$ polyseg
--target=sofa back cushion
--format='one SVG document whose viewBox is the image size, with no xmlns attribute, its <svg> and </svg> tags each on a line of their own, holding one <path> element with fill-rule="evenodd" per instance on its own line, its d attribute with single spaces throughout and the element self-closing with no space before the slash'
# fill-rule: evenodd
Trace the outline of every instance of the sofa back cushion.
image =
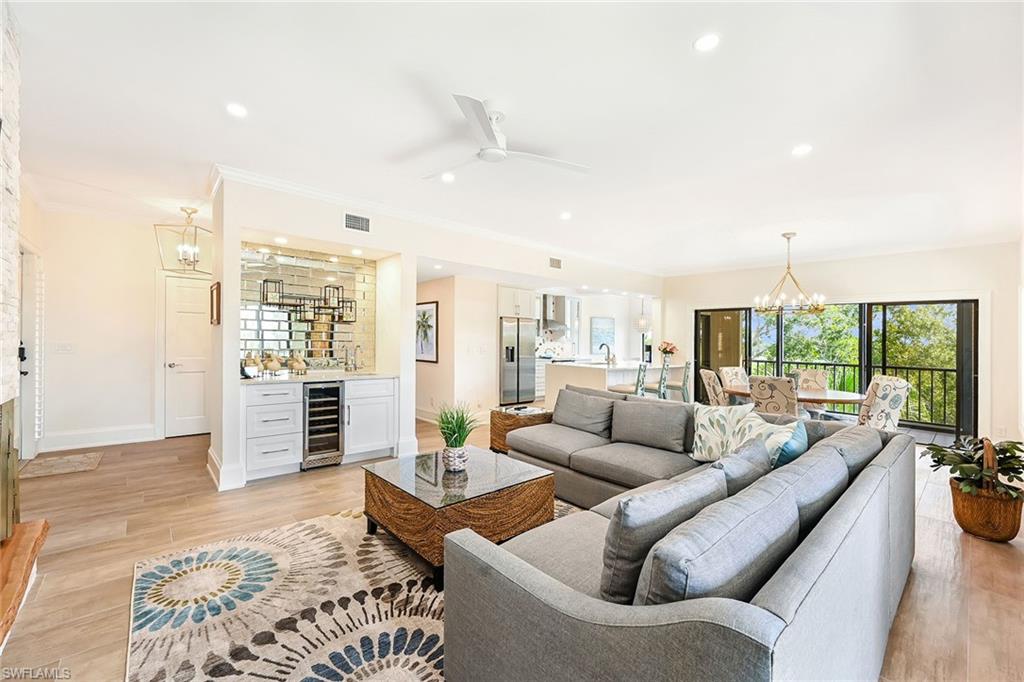
<svg viewBox="0 0 1024 682">
<path fill-rule="evenodd" d="M 718 459 L 730 451 L 732 444 L 732 438 L 739 424 L 753 409 L 754 405 L 750 403 L 744 405 L 731 407 L 695 405 L 695 436 L 692 456 L 697 461 L 710 462 Z"/>
<path fill-rule="evenodd" d="M 613 441 L 633 443 L 680 453 L 684 452 L 684 437 L 689 415 L 681 404 L 656 401 L 618 401 L 613 404 L 613 413 L 611 437 Z"/>
<path fill-rule="evenodd" d="M 750 485 L 771 471 L 772 467 L 768 449 L 763 441 L 753 438 L 743 443 L 731 453 L 711 464 L 712 467 L 723 471 L 727 487 L 727 495 L 732 496 Z"/>
<path fill-rule="evenodd" d="M 779 481 L 793 490 L 799 516 L 801 536 L 805 536 L 816 524 L 843 493 L 848 486 L 850 479 L 845 461 L 834 447 L 829 446 L 825 441 L 821 441 L 796 460 L 776 469 L 766 476 L 766 479 Z"/>
<path fill-rule="evenodd" d="M 684 452 L 692 453 L 694 444 L 694 425 L 695 405 L 697 403 L 667 400 L 663 400 L 653 396 L 638 396 L 633 394 L 624 396 L 628 402 L 641 402 L 648 403 L 655 402 L 663 404 L 679 405 L 687 415 L 686 424 L 684 435 Z"/>
<path fill-rule="evenodd" d="M 736 449 L 743 443 L 753 438 L 760 440 L 766 445 L 771 463 L 775 462 L 784 446 L 793 439 L 802 422 L 798 420 L 785 424 L 776 424 L 766 421 L 759 413 L 751 412 L 744 417 L 735 427 L 730 437 L 730 449 Z"/>
<path fill-rule="evenodd" d="M 760 414 L 765 421 L 776 424 L 787 424 L 796 421 L 801 421 L 804 425 L 806 432 L 808 442 L 808 446 L 812 446 L 819 441 L 832 435 L 841 430 L 848 428 L 848 422 L 813 419 L 802 419 L 788 415 L 778 415 Z"/>
<path fill-rule="evenodd" d="M 614 401 L 563 389 L 558 394 L 552 417 L 554 423 L 571 428 L 588 432 L 609 439 L 611 429 L 612 412 Z"/>
<path fill-rule="evenodd" d="M 793 492 L 788 486 L 765 477 L 738 494 L 711 505 L 675 529 L 655 544 L 644 562 L 634 598 L 634 605 L 648 605 L 708 597 L 720 597 L 749 601 L 797 545 L 799 534 L 799 517 Z"/>
<path fill-rule="evenodd" d="M 567 385 L 565 389 L 594 397 L 599 397 L 612 400 L 621 401 L 626 399 L 626 394 L 587 387 L 584 387 L 572 385 Z"/>
<path fill-rule="evenodd" d="M 670 531 L 709 505 L 725 498 L 727 494 L 725 475 L 721 470 L 708 468 L 681 481 L 620 498 L 612 515 L 605 539 L 600 593 L 603 600 L 625 604 L 632 603 L 643 564 L 652 547 Z"/>
<path fill-rule="evenodd" d="M 849 476 L 852 481 L 860 472 L 881 450 L 883 446 L 881 437 L 876 429 L 866 426 L 853 426 L 842 430 L 819 442 L 826 443 L 836 449 L 845 461 L 849 471 Z"/>
</svg>

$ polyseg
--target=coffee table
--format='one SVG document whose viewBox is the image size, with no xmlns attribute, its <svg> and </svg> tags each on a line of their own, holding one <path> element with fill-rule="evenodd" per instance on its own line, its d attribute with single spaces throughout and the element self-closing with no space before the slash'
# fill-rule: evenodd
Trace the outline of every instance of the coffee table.
<svg viewBox="0 0 1024 682">
<path fill-rule="evenodd" d="M 552 520 L 554 516 L 554 478 L 552 472 L 511 458 L 505 455 L 469 446 L 467 470 L 458 473 L 445 471 L 439 452 L 396 458 L 364 465 L 366 532 L 375 534 L 379 526 L 401 541 L 433 567 L 435 587 L 443 590 L 443 539 L 445 534 L 468 527 L 493 542 L 501 542 Z"/>
</svg>

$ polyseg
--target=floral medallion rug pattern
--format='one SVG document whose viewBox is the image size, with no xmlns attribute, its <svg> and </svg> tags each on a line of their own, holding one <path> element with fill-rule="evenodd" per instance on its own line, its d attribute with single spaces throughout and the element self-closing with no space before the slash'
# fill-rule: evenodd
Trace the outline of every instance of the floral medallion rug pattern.
<svg viewBox="0 0 1024 682">
<path fill-rule="evenodd" d="M 193 680 L 243 679 L 315 682 L 350 680 L 443 680 L 443 593 L 435 590 L 428 565 L 384 531 L 368 536 L 362 511 L 354 510 L 231 538 L 140 562 L 136 565 L 131 608 L 131 626 L 127 669 L 129 682 L 189 682 Z M 556 518 L 577 510 L 556 500 Z"/>
</svg>

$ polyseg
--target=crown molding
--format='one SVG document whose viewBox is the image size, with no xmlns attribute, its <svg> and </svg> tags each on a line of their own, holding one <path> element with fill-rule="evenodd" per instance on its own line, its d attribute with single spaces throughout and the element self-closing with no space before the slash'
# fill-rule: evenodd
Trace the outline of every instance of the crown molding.
<svg viewBox="0 0 1024 682">
<path fill-rule="evenodd" d="M 226 180 L 290 194 L 343 207 L 350 212 L 387 217 L 423 225 L 481 237 L 507 244 L 548 251 L 549 256 L 559 258 L 572 258 L 592 264 L 609 267 L 622 271 L 660 279 L 663 275 L 648 269 L 634 268 L 577 251 L 569 250 L 543 242 L 517 237 L 493 230 L 394 207 L 376 202 L 364 200 L 310 186 L 215 163 L 212 168 L 208 182 L 211 198 Z"/>
</svg>

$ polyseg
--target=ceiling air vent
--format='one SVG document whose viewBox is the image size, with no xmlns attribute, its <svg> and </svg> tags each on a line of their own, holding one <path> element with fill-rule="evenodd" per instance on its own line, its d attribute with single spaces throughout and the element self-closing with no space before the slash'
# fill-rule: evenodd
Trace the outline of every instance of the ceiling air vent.
<svg viewBox="0 0 1024 682">
<path fill-rule="evenodd" d="M 562 268 L 562 259 L 550 257 L 549 260 L 549 268 L 560 269 Z"/>
<path fill-rule="evenodd" d="M 365 232 L 370 232 L 370 225 L 369 218 L 359 216 L 350 214 L 345 214 L 345 228 Z"/>
</svg>

